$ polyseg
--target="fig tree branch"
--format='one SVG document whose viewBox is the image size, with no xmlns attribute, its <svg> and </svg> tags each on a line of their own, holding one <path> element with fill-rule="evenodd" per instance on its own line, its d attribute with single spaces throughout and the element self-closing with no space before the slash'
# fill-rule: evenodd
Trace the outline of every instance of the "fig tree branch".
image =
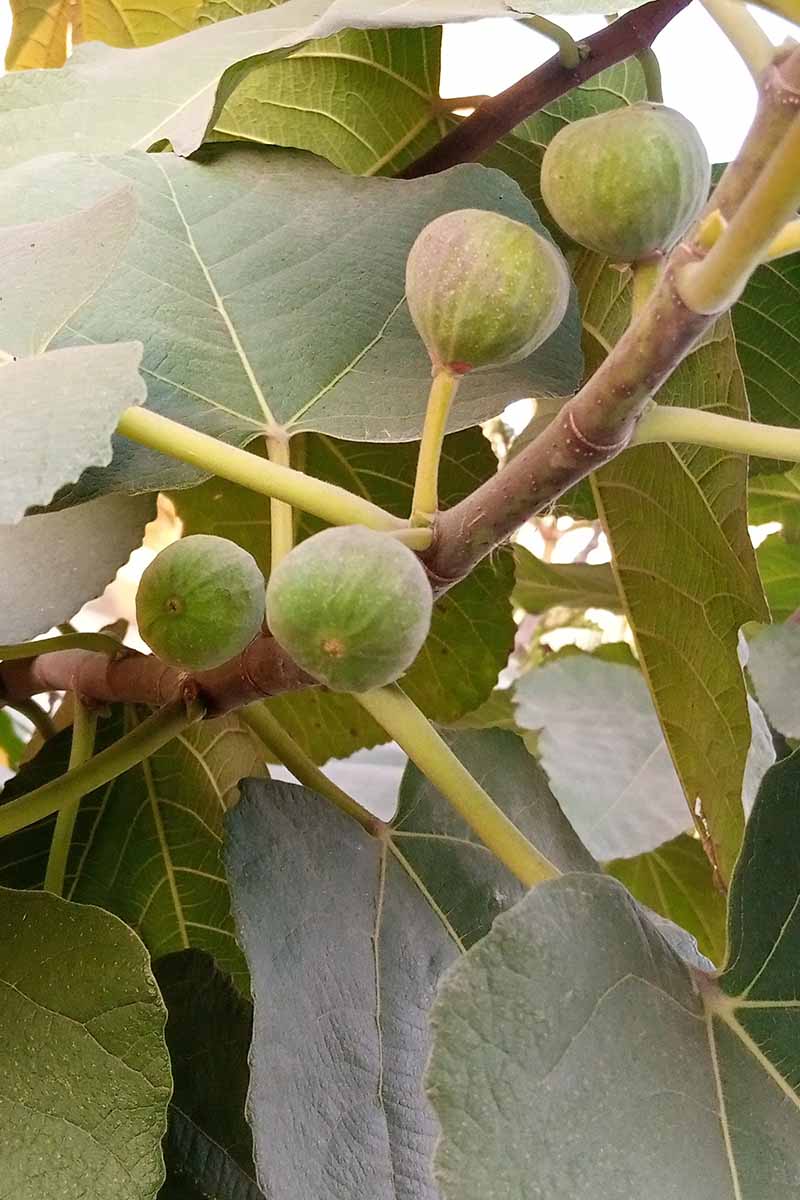
<svg viewBox="0 0 800 1200">
<path fill-rule="evenodd" d="M 581 60 L 573 67 L 564 66 L 559 53 L 497 96 L 488 98 L 436 145 L 402 172 L 400 178 L 412 179 L 440 172 L 460 163 L 476 161 L 525 119 L 605 69 L 649 48 L 658 34 L 691 0 L 652 0 L 586 39 Z"/>
</svg>

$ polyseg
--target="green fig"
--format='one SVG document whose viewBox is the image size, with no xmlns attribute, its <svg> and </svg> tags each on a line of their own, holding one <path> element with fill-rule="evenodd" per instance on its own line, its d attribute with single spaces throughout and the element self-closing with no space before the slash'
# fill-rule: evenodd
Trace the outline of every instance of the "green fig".
<svg viewBox="0 0 800 1200">
<path fill-rule="evenodd" d="M 569 298 L 570 278 L 559 249 L 527 225 L 490 211 L 467 209 L 444 214 L 425 227 L 415 241 L 406 264 L 406 296 L 411 317 L 429 353 L 434 371 L 444 368 L 456 374 L 508 364 L 524 358 L 545 341 L 563 320 Z"/>
<path fill-rule="evenodd" d="M 676 243 L 699 212 L 707 198 L 710 181 L 710 163 L 697 129 L 681 113 L 660 104 L 644 102 L 571 123 L 558 132 L 544 154 L 541 173 L 541 192 L 552 217 L 572 240 L 619 263 L 635 263 L 668 250 Z"/>
<path fill-rule="evenodd" d="M 405 672 L 419 652 L 429 631 L 432 609 L 432 591 L 425 572 L 414 552 L 393 537 L 358 526 L 331 528 L 312 536 L 293 549 L 271 573 L 267 590 L 267 620 L 271 633 L 305 671 L 335 692 L 363 692 L 391 683 Z"/>
<path fill-rule="evenodd" d="M 177 540 L 162 550 L 143 572 L 136 597 L 136 613 L 140 635 L 153 652 L 169 664 L 190 671 L 206 670 L 222 664 L 242 651 L 258 633 L 263 622 L 265 609 L 265 580 L 254 558 L 235 543 L 221 537 L 199 534 Z"/>
</svg>

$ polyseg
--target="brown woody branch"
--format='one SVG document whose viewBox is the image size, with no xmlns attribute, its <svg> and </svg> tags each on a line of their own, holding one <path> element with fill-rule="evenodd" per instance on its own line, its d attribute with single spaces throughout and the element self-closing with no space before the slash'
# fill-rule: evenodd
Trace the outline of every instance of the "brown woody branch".
<svg viewBox="0 0 800 1200">
<path fill-rule="evenodd" d="M 209 717 L 218 716 L 258 699 L 316 685 L 314 680 L 299 668 L 274 639 L 265 633 L 256 638 L 239 656 L 213 670 L 191 674 L 167 665 L 154 656 L 127 650 L 112 660 L 100 653 L 79 650 L 48 653 L 34 658 L 0 663 L 0 704 L 14 704 L 36 694 L 51 691 L 72 691 L 88 703 L 138 703 L 159 707 L 180 698 L 201 700 Z"/>
<path fill-rule="evenodd" d="M 588 54 L 575 68 L 565 68 L 557 55 L 495 97 L 488 98 L 469 116 L 430 150 L 399 174 L 401 178 L 412 179 L 440 172 L 461 163 L 477 161 L 501 139 L 528 117 L 602 71 L 650 47 L 657 35 L 691 0 L 653 0 L 622 17 L 585 40 Z"/>
<path fill-rule="evenodd" d="M 577 395 L 565 405 L 558 417 L 520 454 L 469 497 L 437 518 L 432 546 L 422 557 L 436 591 L 441 592 L 468 574 L 478 562 L 530 518 L 580 480 L 624 449 L 648 400 L 682 361 L 700 334 L 715 318 L 696 314 L 683 305 L 673 286 L 675 271 L 686 262 L 700 259 L 706 251 L 691 239 L 674 250 L 653 296 L 602 364 Z M 87 651 L 49 653 L 31 659 L 0 663 L 0 704 L 13 704 L 45 691 L 74 691 L 88 702 L 137 702 L 157 706 L 181 696 L 201 698 L 210 716 L 230 711 L 256 699 L 312 686 L 313 682 L 268 634 L 261 635 L 237 658 L 212 671 L 190 675 L 167 666 L 154 657 L 127 652 L 115 659 Z M 759 110 L 741 152 L 724 175 L 710 205 L 729 217 L 735 212 L 795 116 L 800 112 L 800 48 L 789 46 L 779 53 L 762 78 Z"/>
</svg>

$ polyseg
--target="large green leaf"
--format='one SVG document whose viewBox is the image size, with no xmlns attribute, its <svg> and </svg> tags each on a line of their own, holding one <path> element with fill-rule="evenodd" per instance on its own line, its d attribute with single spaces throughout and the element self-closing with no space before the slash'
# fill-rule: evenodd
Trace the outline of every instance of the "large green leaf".
<svg viewBox="0 0 800 1200">
<path fill-rule="evenodd" d="M 422 1072 L 428 1048 L 426 1017 L 441 970 L 490 925 L 493 917 L 521 894 L 520 886 L 500 863 L 479 846 L 441 798 L 409 769 L 396 824 L 377 840 L 310 791 L 278 782 L 243 781 L 241 803 L 228 813 L 226 858 L 237 925 L 250 968 L 256 1007 L 249 1106 L 261 1186 L 271 1200 L 308 1195 L 318 1200 L 435 1200 L 428 1162 L 436 1132 L 422 1095 Z M 455 752 L 492 791 L 498 803 L 566 869 L 593 866 L 546 789 L 541 773 L 513 735 L 491 731 L 458 735 L 452 743 Z"/>
<path fill-rule="evenodd" d="M 291 433 L 312 429 L 356 440 L 407 441 L 420 436 L 430 381 L 430 363 L 404 306 L 405 257 L 421 227 L 444 211 L 467 206 L 500 211 L 540 228 L 536 214 L 513 183 L 500 174 L 472 164 L 415 182 L 347 177 L 320 160 L 295 152 L 218 144 L 189 162 L 168 154 L 134 154 L 100 161 L 68 156 L 36 162 L 0 174 L 0 222 L 22 211 L 43 215 L 85 204 L 123 179 L 133 185 L 142 215 L 125 257 L 109 281 L 64 332 L 62 340 L 84 344 L 135 336 L 143 341 L 149 406 L 240 446 L 277 422 Z M 453 411 L 452 428 L 464 428 L 498 412 L 508 400 L 531 391 L 562 392 L 572 389 L 580 372 L 579 327 L 574 303 L 558 331 L 526 362 L 496 372 L 478 373 L 466 380 Z M 84 494 L 100 489 L 151 490 L 196 479 L 198 472 L 124 442 L 112 470 L 85 482 Z"/>
<path fill-rule="evenodd" d="M 439 140 L 446 129 L 439 103 L 440 29 L 397 30 L 348 31 L 308 45 L 285 59 L 269 62 L 252 70 L 234 90 L 214 124 L 218 136 L 300 148 L 325 157 L 344 170 L 356 175 L 397 174 Z M 204 11 L 229 14 L 264 6 L 239 0 L 211 0 Z"/>
<path fill-rule="evenodd" d="M 90 43 L 79 46 L 62 69 L 48 72 L 20 72 L 0 80 L 0 166 L 69 148 L 84 153 L 114 153 L 134 148 L 145 150 L 162 139 L 169 139 L 178 153 L 189 154 L 198 148 L 220 105 L 237 81 L 266 55 L 282 55 L 310 39 L 323 38 L 347 28 L 373 29 L 438 25 L 446 21 L 514 15 L 504 0 L 311 0 L 288 0 L 282 5 L 195 30 L 162 43 L 129 51 Z M 560 0 L 558 10 L 606 12 L 607 4 L 601 0 Z M 550 0 L 533 3 L 519 4 L 520 13 L 552 11 Z"/>
<path fill-rule="evenodd" d="M 222 824 L 225 811 L 234 802 L 240 777 L 264 773 L 261 751 L 235 716 L 194 726 L 136 768 L 86 798 L 81 805 L 67 871 L 66 897 L 111 910 L 137 931 L 154 957 L 192 946 L 210 951 L 243 990 L 247 989 L 247 970 L 233 933 L 227 885 L 221 863 Z M 0 883 L 16 887 L 36 887 L 42 885 L 53 822 L 51 818 L 0 842 Z M 3 800 L 14 799 L 65 771 L 70 737 L 68 730 L 51 741 L 3 790 Z M 101 724 L 98 748 L 103 748 L 122 734 L 133 718 L 120 712 Z"/>
<path fill-rule="evenodd" d="M 200 0 L 160 0 L 157 5 L 147 6 L 132 0 L 81 0 L 82 40 L 86 42 L 101 42 L 118 47 L 144 47 L 187 33 L 196 27 Z"/>
<path fill-rule="evenodd" d="M 303 1194 L 322 1200 L 394 1200 L 406 1195 L 435 1200 L 428 1166 L 436 1135 L 435 1124 L 422 1095 L 421 1074 L 429 1048 L 425 1018 L 440 972 L 457 957 L 458 949 L 448 930 L 382 841 L 375 839 L 312 792 L 286 784 L 243 781 L 241 802 L 228 816 L 226 858 L 238 929 L 249 963 L 255 1006 L 248 1116 L 253 1129 L 259 1184 L 271 1200 L 294 1200 Z"/>
<path fill-rule="evenodd" d="M 513 581 L 511 556 L 504 552 L 486 561 L 436 604 L 430 637 L 403 682 L 404 688 L 432 719 L 447 723 L 476 708 L 491 691 L 512 647 L 514 630 L 509 597 Z M 304 435 L 292 441 L 293 462 L 310 474 L 349 488 L 403 517 L 410 511 L 417 452 L 416 445 L 387 446 L 340 442 L 321 435 Z M 297 740 L 318 761 L 345 756 L 358 747 L 378 743 L 387 736 L 350 697 L 314 689 L 269 701 L 270 708 Z M 217 479 L 195 488 L 171 494 L 186 534 L 208 532 L 232 538 L 253 554 L 266 572 L 269 559 L 269 506 L 263 498 Z M 497 465 L 489 444 L 479 430 L 466 430 L 445 440 L 439 488 L 443 504 L 451 506 L 491 474 Z M 321 524 L 308 516 L 300 516 L 298 532 L 301 537 L 317 530 Z"/>
<path fill-rule="evenodd" d="M 797 964 L 800 947 L 800 849 L 793 831 L 800 792 L 800 758 L 797 754 L 771 768 L 760 791 L 731 887 L 728 962 L 719 978 L 681 958 L 616 880 L 576 874 L 539 886 L 494 924 L 493 930 L 448 973 L 433 1012 L 434 1044 L 427 1084 L 443 1129 L 435 1164 L 444 1200 L 533 1196 L 619 1200 L 646 1195 L 652 1200 L 765 1200 L 795 1194 L 800 1186 L 800 1051 Z"/>
<path fill-rule="evenodd" d="M 93 295 L 108 277 L 128 243 L 136 223 L 136 202 L 131 188 L 109 180 L 88 204 L 58 218 L 20 225 L 9 223 L 19 218 L 8 214 L 4 221 L 9 226 L 0 229 L 0 259 L 3 263 L 3 303 L 0 312 L 0 349 L 15 357 L 26 357 L 42 353 L 76 310 Z M 31 214 L 21 204 L 16 212 L 29 218 Z"/>
<path fill-rule="evenodd" d="M 738 353 L 745 379 L 752 418 L 765 423 L 792 426 L 800 425 L 800 306 L 797 301 L 800 290 L 800 253 L 759 267 L 751 279 L 744 293 L 731 312 Z M 768 460 L 755 460 L 755 467 L 769 473 L 776 467 Z"/>
<path fill-rule="evenodd" d="M 4 890 L 0 890 L 0 990 L 3 1014 L 0 1047 L 3 1084 L 0 1104 L 2 1191 L 16 1200 L 72 1200 L 102 1196 L 106 1200 L 151 1200 L 163 1178 L 161 1147 L 171 1086 L 170 1067 L 164 1039 L 165 1010 L 149 968 L 148 954 L 136 935 L 112 914 L 47 894 Z"/>
<path fill-rule="evenodd" d="M 745 457 L 709 448 L 661 445 L 628 450 L 594 476 L 595 495 L 613 552 L 614 567 L 643 667 L 670 751 L 690 806 L 699 803 L 724 878 L 728 878 L 739 850 L 743 828 L 742 783 L 750 737 L 746 694 L 737 656 L 738 630 L 747 621 L 765 619 L 766 609 L 746 520 L 747 466 Z M 728 319 L 720 321 L 713 336 L 687 359 L 658 393 L 658 402 L 747 417 L 747 402 Z M 624 278 L 595 257 L 585 255 L 579 276 L 591 357 L 598 362 L 626 326 L 629 307 Z"/>
<path fill-rule="evenodd" d="M 249 1079 L 248 1060 L 252 1031 L 252 1007 L 206 952 L 196 950 L 184 950 L 169 955 L 154 963 L 154 973 L 168 1010 L 166 1036 L 174 1082 L 164 1156 L 169 1176 L 177 1177 L 182 1187 L 196 1187 L 203 1196 L 218 1196 L 223 1200 L 264 1200 L 254 1178 L 251 1133 L 245 1119 L 245 1103 Z"/>
<path fill-rule="evenodd" d="M 592 607 L 614 610 L 620 608 L 620 599 L 613 571 L 609 564 L 592 565 L 580 563 L 556 564 L 543 562 L 519 544 L 514 549 L 516 583 L 512 597 L 512 602 L 533 615 L 553 606 L 563 606 L 581 609 Z"/>
<path fill-rule="evenodd" d="M 15 525 L 0 525 L 0 643 L 14 643 L 36 636 L 73 617 L 85 602 L 100 595 L 133 550 L 140 545 L 146 524 L 155 514 L 155 498 L 151 495 L 135 496 L 109 496 L 60 512 L 28 516 Z"/>
<path fill-rule="evenodd" d="M 691 836 L 682 835 L 649 852 L 630 859 L 619 859 L 607 865 L 607 871 L 625 885 L 638 901 L 685 929 L 696 939 L 699 950 L 714 963 L 723 963 L 726 946 L 726 900 L 714 880 L 711 865 L 699 839 Z"/>
</svg>

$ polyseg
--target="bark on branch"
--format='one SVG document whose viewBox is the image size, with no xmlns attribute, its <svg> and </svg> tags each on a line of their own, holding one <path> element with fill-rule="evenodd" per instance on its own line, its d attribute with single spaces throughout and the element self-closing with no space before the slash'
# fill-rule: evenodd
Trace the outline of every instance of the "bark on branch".
<svg viewBox="0 0 800 1200">
<path fill-rule="evenodd" d="M 440 172 L 460 163 L 476 161 L 525 119 L 595 75 L 649 47 L 660 32 L 691 0 L 653 0 L 625 15 L 585 40 L 588 54 L 575 68 L 564 67 L 558 54 L 497 96 L 487 98 L 476 110 L 430 150 L 399 174 L 401 178 L 412 179 Z"/>
</svg>

